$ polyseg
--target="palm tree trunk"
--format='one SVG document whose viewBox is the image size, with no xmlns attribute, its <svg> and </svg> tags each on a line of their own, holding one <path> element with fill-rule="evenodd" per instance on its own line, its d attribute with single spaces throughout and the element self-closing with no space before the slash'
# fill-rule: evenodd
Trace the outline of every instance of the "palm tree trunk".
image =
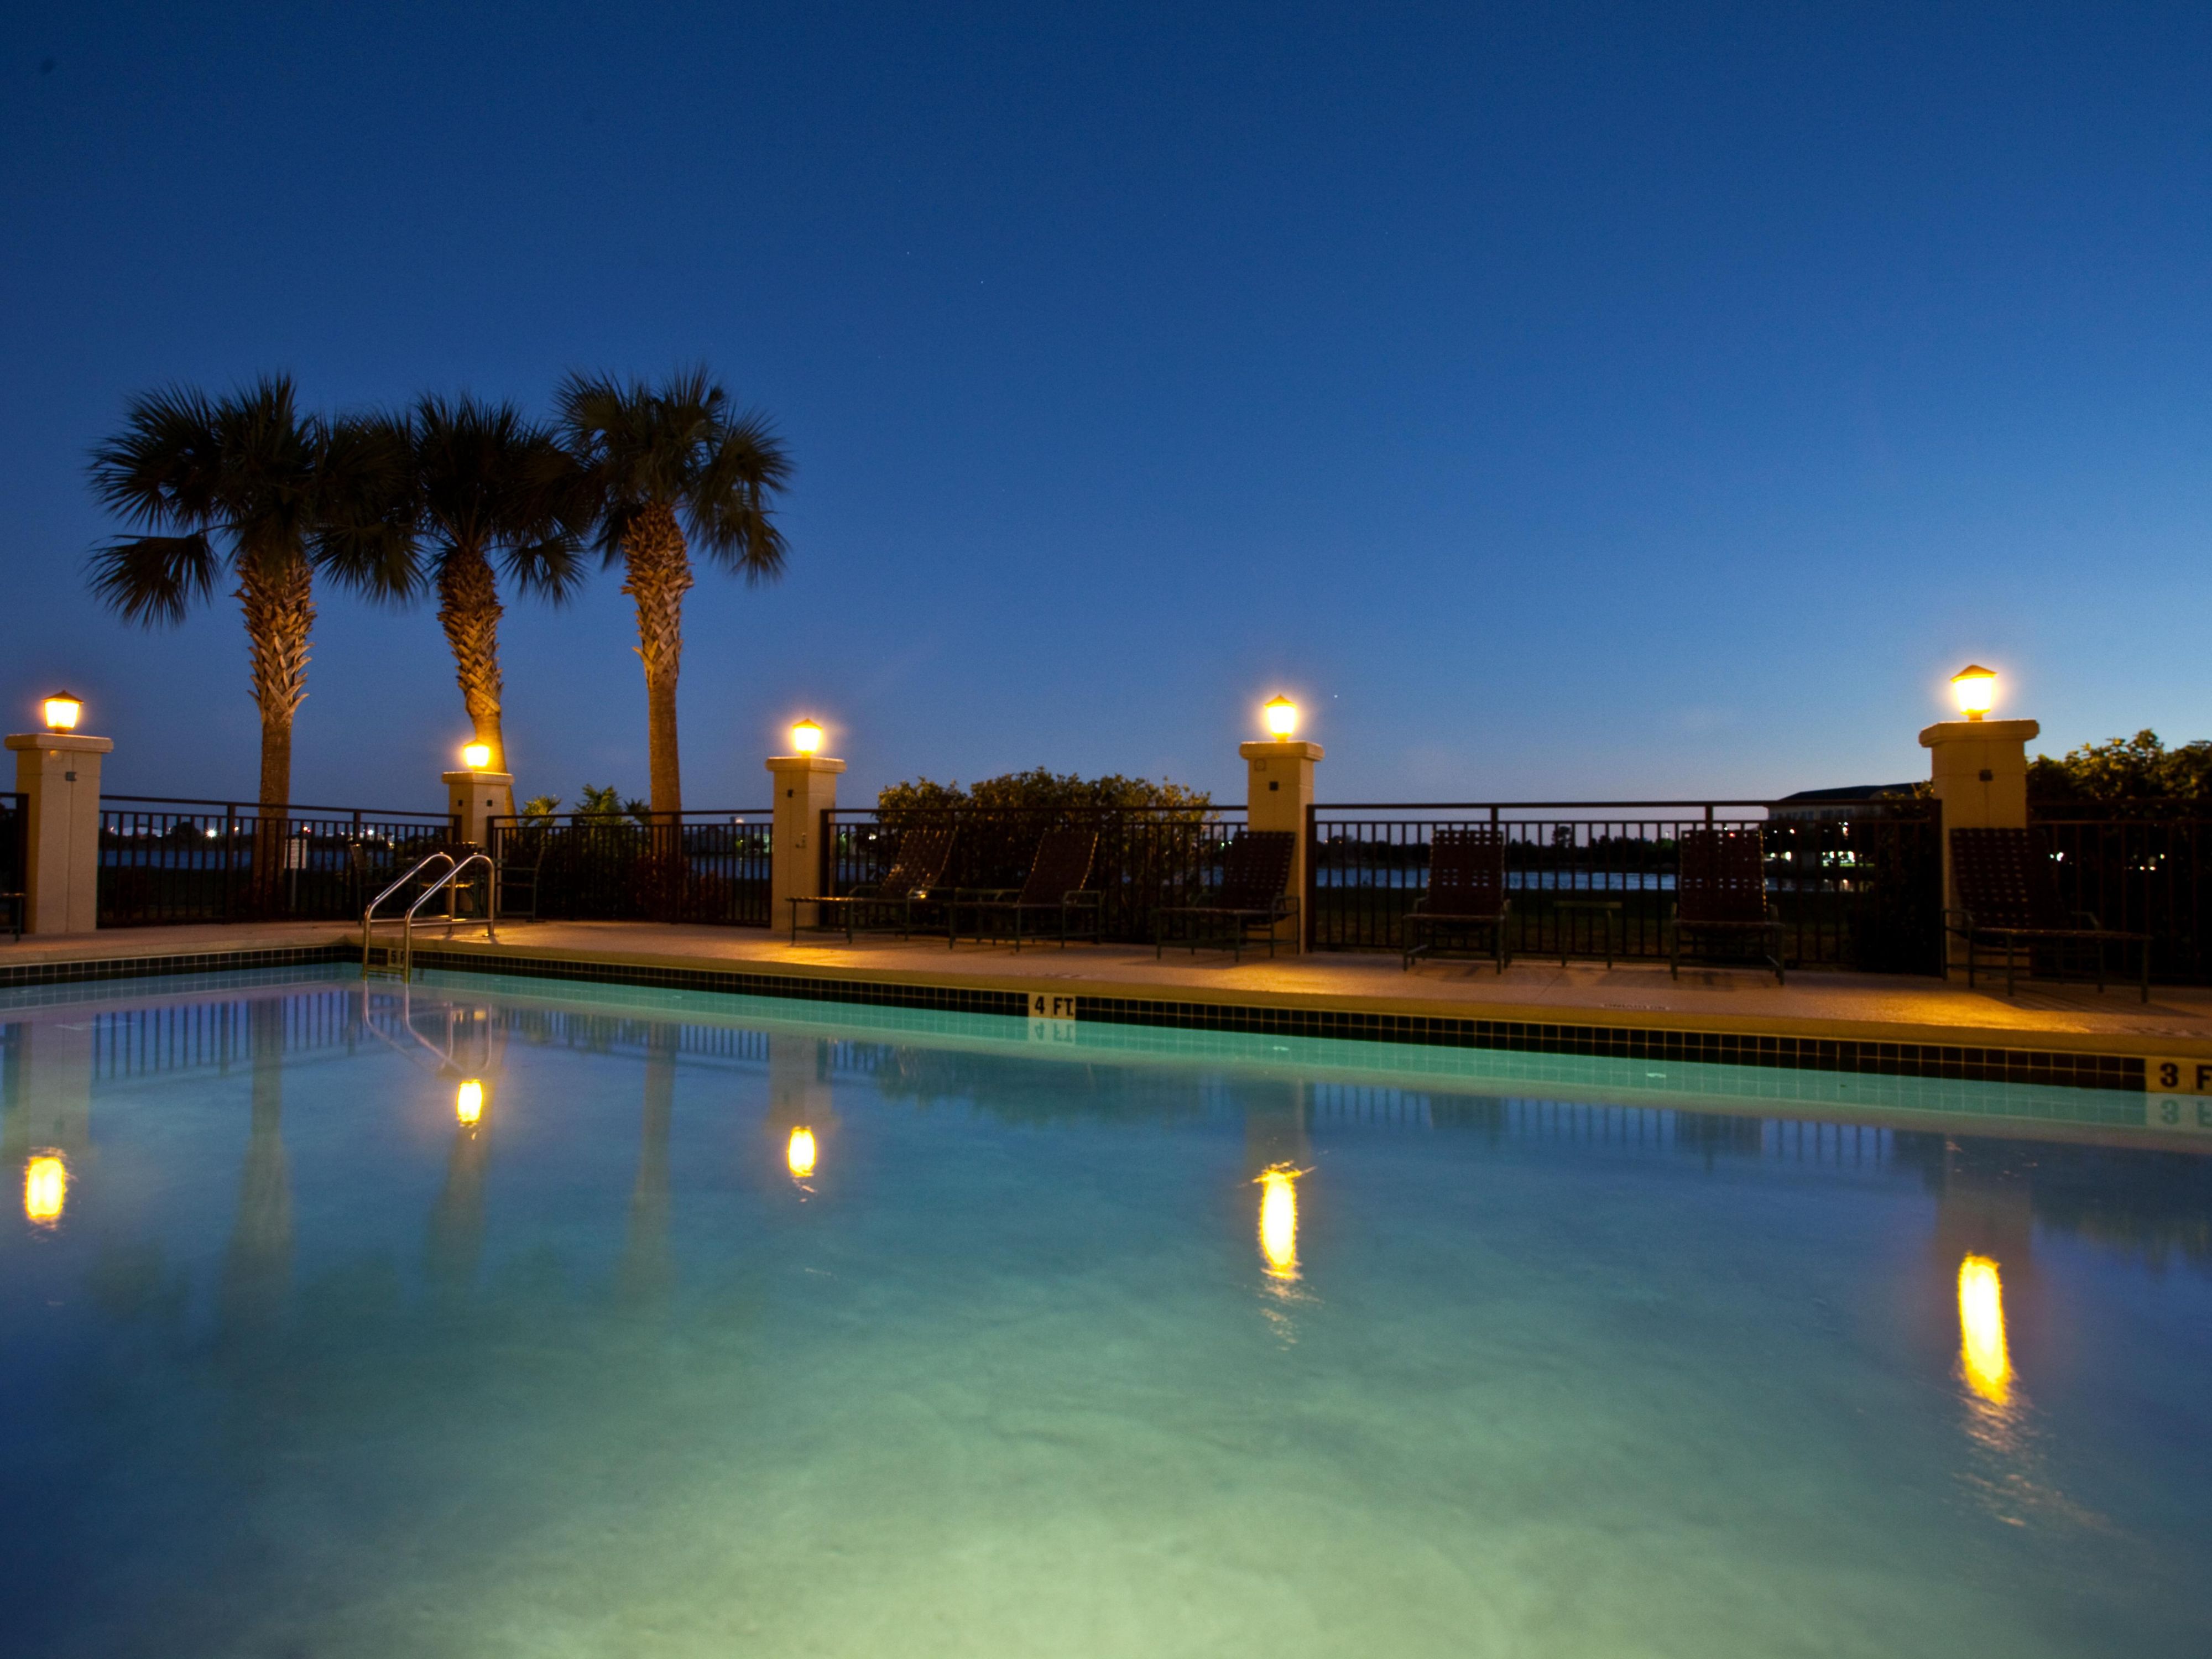
<svg viewBox="0 0 2212 1659">
<path fill-rule="evenodd" d="M 267 910 L 280 894 L 282 842 L 288 828 L 283 813 L 270 811 L 289 802 L 293 719 L 305 695 L 304 686 L 314 612 L 310 566 L 296 554 L 271 568 L 252 556 L 243 561 L 238 592 L 249 637 L 253 696 L 261 714 L 262 732 L 258 815 L 254 844 L 252 890 L 254 908 Z"/>
<path fill-rule="evenodd" d="M 648 746 L 651 808 L 657 820 L 673 823 L 682 810 L 676 697 L 682 647 L 681 617 L 683 598 L 693 583 L 685 542 L 671 507 L 656 502 L 641 511 L 623 542 L 627 575 L 622 591 L 634 598 L 637 612 L 640 655 L 645 669 L 648 703 Z"/>
<path fill-rule="evenodd" d="M 493 570 L 479 547 L 455 547 L 443 561 L 440 568 L 441 621 L 454 658 L 458 680 L 476 739 L 492 751 L 488 770 L 507 771 L 501 724 L 502 678 L 499 663 L 497 631 L 503 608 L 499 602 Z"/>
</svg>

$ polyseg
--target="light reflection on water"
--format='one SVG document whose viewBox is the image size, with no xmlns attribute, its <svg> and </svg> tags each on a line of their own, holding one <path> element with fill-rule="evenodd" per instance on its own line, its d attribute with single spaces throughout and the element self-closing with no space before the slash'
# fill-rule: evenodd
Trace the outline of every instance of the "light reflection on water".
<svg viewBox="0 0 2212 1659">
<path fill-rule="evenodd" d="M 1774 1653 L 1826 1628 L 1863 1651 L 1946 1653 L 1983 1636 L 2015 1653 L 2188 1651 L 2212 1604 L 2178 1546 L 2212 1463 L 2212 1425 L 2190 1371 L 2207 1323 L 2207 1185 L 2188 1160 L 1905 1133 L 1786 1134 L 1754 1117 L 1589 1109 L 1438 1091 L 1361 1096 L 1216 1066 L 1060 1060 L 823 1030 L 735 1029 L 416 990 L 402 1016 L 380 1002 L 304 1053 L 305 991 L 236 995 L 238 1048 L 206 1066 L 109 1073 L 51 1066 L 46 1026 L 13 1023 L 5 1137 L 39 1251 L 0 1254 L 1 1468 L 18 1468 L 0 1534 L 64 1605 L 115 1609 L 80 1639 L 0 1587 L 0 1618 L 37 1631 L 28 1651 L 241 1651 L 621 1650 L 623 1619 L 687 1652 L 1045 1651 L 1026 1609 L 1088 1609 L 1102 1651 L 1341 1652 L 1346 1628 L 1373 1650 Z M 34 1227 L 31 1169 L 65 1149 L 66 1231 Z M 1181 1564 L 1162 1596 L 1161 1540 Z"/>
</svg>

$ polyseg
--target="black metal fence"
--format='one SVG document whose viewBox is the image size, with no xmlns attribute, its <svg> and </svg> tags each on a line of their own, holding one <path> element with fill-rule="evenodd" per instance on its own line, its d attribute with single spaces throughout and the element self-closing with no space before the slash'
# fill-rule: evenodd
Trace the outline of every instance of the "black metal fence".
<svg viewBox="0 0 2212 1659">
<path fill-rule="evenodd" d="M 764 809 L 688 811 L 646 823 L 634 819 L 568 815 L 533 819 L 495 817 L 489 821 L 493 857 L 501 868 L 502 912 L 533 908 L 541 918 L 567 920 L 623 920 L 762 926 L 770 922 L 771 811 Z"/>
<path fill-rule="evenodd" d="M 1218 879 L 1220 854 L 1246 817 L 1241 809 L 1094 809 L 969 807 L 883 812 L 840 810 L 824 814 L 821 839 L 821 878 L 825 893 L 843 894 L 881 880 L 890 870 L 903 834 L 923 824 L 953 829 L 951 860 L 941 885 L 949 889 L 1018 889 L 1025 880 L 1038 844 L 1047 830 L 1065 825 L 1097 830 L 1098 843 L 1088 888 L 1100 894 L 1102 937 L 1110 940 L 1150 942 L 1152 911 L 1158 905 L 1197 902 Z"/>
<path fill-rule="evenodd" d="M 2031 818 L 2038 836 L 2047 842 L 2062 896 L 2070 908 L 2092 912 L 2106 927 L 2151 934 L 2151 977 L 2169 983 L 2203 983 L 2212 972 L 2212 880 L 2208 880 L 2207 862 L 2212 856 L 2212 819 L 2194 816 L 2118 816 L 2077 802 L 2031 806 Z"/>
<path fill-rule="evenodd" d="M 110 796 L 103 803 L 99 836 L 98 925 L 104 927 L 259 920 L 339 920 L 357 918 L 368 897 L 410 865 L 458 836 L 458 820 L 445 814 L 295 805 L 269 808 L 246 803 Z"/>
<path fill-rule="evenodd" d="M 1305 911 L 1311 948 L 1399 949 L 1404 917 L 1425 891 L 1431 838 L 1442 827 L 1495 826 L 1506 832 L 1510 948 L 1517 955 L 1661 958 L 1668 954 L 1679 846 L 1686 830 L 1710 828 L 1757 830 L 1763 841 L 1769 890 L 1784 927 L 1784 962 L 1880 971 L 1936 972 L 1940 963 L 1940 839 L 1933 802 L 1856 803 L 1850 816 L 1820 817 L 1820 803 L 1739 801 L 1316 805 L 1311 809 Z"/>
<path fill-rule="evenodd" d="M 25 893 L 27 878 L 27 798 L 21 793 L 0 791 L 0 893 Z"/>
</svg>

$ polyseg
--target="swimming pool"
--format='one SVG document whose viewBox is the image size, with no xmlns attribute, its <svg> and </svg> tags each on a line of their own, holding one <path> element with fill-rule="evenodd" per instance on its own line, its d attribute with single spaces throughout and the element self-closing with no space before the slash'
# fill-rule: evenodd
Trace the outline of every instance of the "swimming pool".
<svg viewBox="0 0 2212 1659">
<path fill-rule="evenodd" d="M 1630 1075 L 1601 1061 L 1160 1031 L 451 975 L 407 988 L 297 970 L 0 995 L 7 1093 L 0 1136 L 22 1198 L 0 1228 L 0 1626 L 19 1654 L 1460 1655 L 2202 1654 L 2212 1642 L 2212 1586 L 2201 1565 L 2212 1439 L 2212 1176 L 2203 1158 L 2119 1142 L 2142 1097 L 1820 1075 Z"/>
</svg>

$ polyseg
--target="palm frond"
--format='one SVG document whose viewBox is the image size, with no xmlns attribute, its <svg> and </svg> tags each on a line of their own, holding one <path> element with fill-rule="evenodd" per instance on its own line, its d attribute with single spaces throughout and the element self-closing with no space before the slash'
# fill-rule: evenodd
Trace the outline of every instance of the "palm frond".
<svg viewBox="0 0 2212 1659">
<path fill-rule="evenodd" d="M 118 539 L 95 549 L 90 557 L 91 584 L 96 597 L 125 619 L 149 628 L 181 623 L 194 600 L 210 597 L 221 566 L 206 534 L 180 537 L 149 537 Z"/>
<path fill-rule="evenodd" d="M 209 398 L 195 389 L 173 386 L 135 398 L 127 406 L 122 430 L 92 450 L 89 473 L 92 492 L 102 505 L 126 520 L 150 528 L 204 529 L 219 519 L 223 444 L 217 410 Z"/>
<path fill-rule="evenodd" d="M 756 583 L 777 579 L 782 573 L 787 547 L 771 517 L 773 497 L 787 482 L 793 470 L 788 456 L 765 416 L 754 410 L 719 423 L 714 442 L 704 453 L 690 494 L 688 516 L 692 536 L 713 561 Z"/>
</svg>

